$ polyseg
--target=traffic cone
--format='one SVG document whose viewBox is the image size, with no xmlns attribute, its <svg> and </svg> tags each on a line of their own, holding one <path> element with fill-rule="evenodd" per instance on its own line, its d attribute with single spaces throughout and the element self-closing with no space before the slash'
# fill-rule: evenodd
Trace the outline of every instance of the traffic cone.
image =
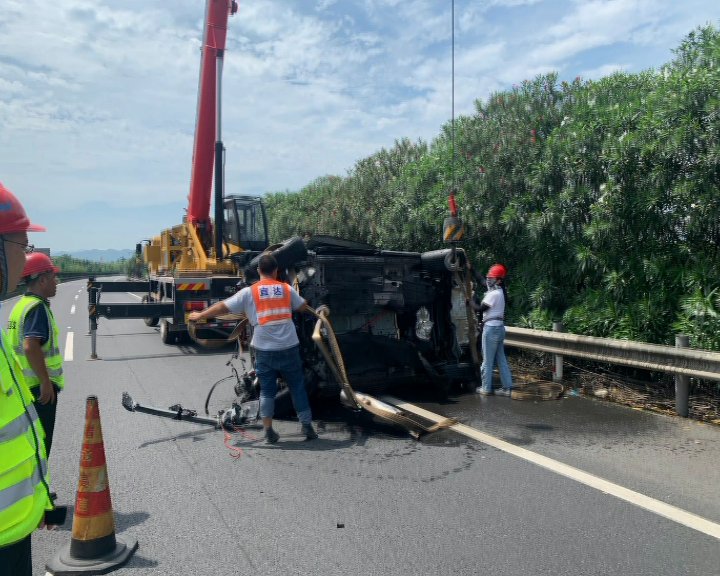
<svg viewBox="0 0 720 576">
<path fill-rule="evenodd" d="M 98 403 L 97 396 L 88 396 L 86 404 L 86 412 L 84 436 L 80 461 L 79 479 L 74 514 L 71 541 L 46 565 L 47 571 L 56 576 L 104 574 L 122 566 L 128 561 L 138 546 L 137 540 L 125 542 L 116 537 Z"/>
</svg>

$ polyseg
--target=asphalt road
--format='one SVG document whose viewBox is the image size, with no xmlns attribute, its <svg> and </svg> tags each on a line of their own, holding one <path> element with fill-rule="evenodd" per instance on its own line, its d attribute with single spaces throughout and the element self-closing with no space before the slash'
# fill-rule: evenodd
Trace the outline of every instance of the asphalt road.
<svg viewBox="0 0 720 576">
<path fill-rule="evenodd" d="M 164 346 L 156 328 L 148 328 L 139 320 L 101 320 L 97 340 L 98 360 L 91 360 L 84 282 L 62 284 L 52 305 L 62 332 L 72 332 L 72 348 L 63 337 L 67 386 L 60 397 L 51 464 L 53 487 L 72 512 L 63 528 L 35 533 L 33 544 L 35 573 L 45 574 L 45 563 L 69 542 L 87 395 L 98 396 L 118 538 L 137 538 L 140 547 L 122 572 L 140 575 L 322 574 L 327 575 L 608 575 L 667 576 L 720 574 L 720 538 L 707 533 L 720 529 L 720 428 L 580 398 L 538 403 L 466 394 L 439 403 L 425 394 L 404 392 L 404 399 L 435 413 L 456 418 L 490 440 L 486 443 L 448 430 L 417 441 L 398 429 L 351 416 L 334 406 L 319 406 L 314 418 L 321 438 L 313 442 L 303 442 L 297 422 L 279 421 L 280 443 L 264 445 L 258 427 L 226 439 L 224 433 L 199 425 L 127 412 L 120 404 L 122 391 L 128 391 L 138 403 L 165 408 L 178 402 L 201 413 L 210 385 L 231 373 L 225 364 L 233 350 L 206 352 L 191 346 Z M 554 462 L 614 484 L 605 491 L 553 470 Z M 231 381 L 219 384 L 211 403 L 211 412 L 233 400 Z M 687 524 L 657 512 L 652 503 L 668 503 L 691 518 Z M 7 301 L 0 310 L 3 325 L 13 301 Z M 630 491 L 631 498 L 619 499 L 614 486 Z M 122 296 L 107 294 L 102 301 L 115 301 Z M 545 467 L 532 460 L 545 457 Z M 528 451 L 513 453 L 507 446 Z"/>
</svg>

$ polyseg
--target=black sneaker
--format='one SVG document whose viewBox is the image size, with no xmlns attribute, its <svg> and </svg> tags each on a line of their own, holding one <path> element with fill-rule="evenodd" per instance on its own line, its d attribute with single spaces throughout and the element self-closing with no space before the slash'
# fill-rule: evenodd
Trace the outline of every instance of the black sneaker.
<svg viewBox="0 0 720 576">
<path fill-rule="evenodd" d="M 319 438 L 311 423 L 306 424 L 302 424 L 302 432 L 305 436 L 306 440 L 313 440 Z"/>
<path fill-rule="evenodd" d="M 265 430 L 265 442 L 268 444 L 272 444 L 276 443 L 279 439 L 279 434 L 271 427 Z"/>
</svg>

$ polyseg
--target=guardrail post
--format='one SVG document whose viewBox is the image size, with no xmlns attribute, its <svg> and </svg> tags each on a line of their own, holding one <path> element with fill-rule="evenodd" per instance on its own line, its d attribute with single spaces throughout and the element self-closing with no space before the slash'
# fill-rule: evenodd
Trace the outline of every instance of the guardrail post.
<svg viewBox="0 0 720 576">
<path fill-rule="evenodd" d="M 675 374 L 675 396 L 676 410 L 677 414 L 683 417 L 688 417 L 689 411 L 689 376 L 680 374 Z M 689 336 L 681 334 L 675 336 L 675 348 L 689 348 Z"/>
<path fill-rule="evenodd" d="M 562 381 L 563 377 L 563 356 L 558 354 L 554 354 L 554 358 L 553 373 L 552 378 L 554 382 L 558 382 Z M 562 321 L 553 322 L 553 332 L 564 332 L 564 327 Z"/>
</svg>

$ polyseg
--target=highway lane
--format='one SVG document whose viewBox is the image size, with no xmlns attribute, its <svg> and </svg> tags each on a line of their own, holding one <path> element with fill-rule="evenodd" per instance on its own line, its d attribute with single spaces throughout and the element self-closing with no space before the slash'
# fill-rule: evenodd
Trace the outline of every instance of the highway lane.
<svg viewBox="0 0 720 576">
<path fill-rule="evenodd" d="M 468 395 L 441 403 L 419 400 L 418 404 L 434 412 L 451 415 L 459 421 L 498 438 L 620 484 L 628 488 L 720 523 L 720 499 L 717 488 L 720 484 L 720 466 L 713 464 L 720 461 L 720 428 L 700 422 L 637 410 L 589 398 L 571 397 L 556 401 L 535 402 L 510 400 L 499 397 L 488 398 Z"/>
<path fill-rule="evenodd" d="M 573 574 L 715 574 L 720 563 L 720 541 L 487 445 L 447 431 L 416 442 L 400 431 L 345 418 L 342 412 L 326 407 L 316 415 L 321 438 L 312 444 L 301 441 L 295 422 L 278 422 L 282 442 L 272 447 L 238 435 L 229 444 L 244 450 L 238 460 L 231 457 L 222 432 L 187 423 L 128 413 L 120 405 L 121 391 L 128 390 L 139 403 L 164 407 L 177 402 L 200 411 L 211 383 L 228 375 L 229 350 L 208 353 L 189 346 L 163 346 L 156 331 L 137 320 L 101 320 L 97 343 L 100 360 L 91 362 L 83 282 L 61 285 L 52 306 L 62 329 L 73 332 L 73 359 L 67 362 L 68 389 L 61 395 L 52 462 L 53 484 L 63 502 L 74 503 L 86 395 L 99 396 L 117 531 L 139 539 L 140 548 L 125 570 L 140 574 Z M 411 399 L 431 411 L 454 417 L 479 430 L 718 522 L 718 428 L 630 410 L 581 398 L 539 403 L 464 395 L 440 404 L 419 395 Z M 39 533 L 34 540 L 35 572 L 42 574 L 45 561 L 69 541 L 70 520 L 60 531 Z M 213 405 L 220 406 L 232 400 L 231 386 L 219 386 Z M 5 323 L 10 302 L 0 310 Z M 247 432 L 260 438 L 259 429 Z"/>
</svg>

